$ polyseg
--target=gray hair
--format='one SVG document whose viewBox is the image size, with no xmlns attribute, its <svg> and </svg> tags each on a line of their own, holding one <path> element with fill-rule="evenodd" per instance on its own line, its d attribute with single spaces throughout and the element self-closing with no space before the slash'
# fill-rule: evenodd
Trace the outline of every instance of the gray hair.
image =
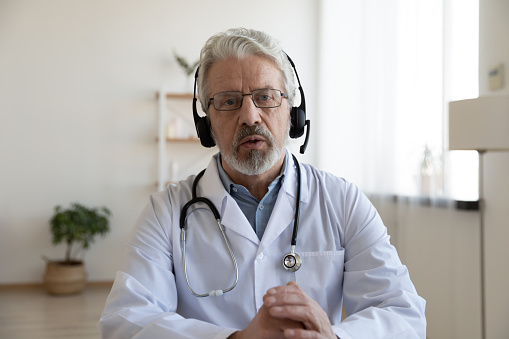
<svg viewBox="0 0 509 339">
<path fill-rule="evenodd" d="M 197 83 L 199 94 L 199 98 L 204 112 L 207 112 L 209 100 L 211 96 L 208 79 L 208 72 L 215 62 L 232 57 L 239 59 L 252 55 L 262 56 L 273 62 L 280 70 L 284 86 L 288 96 L 288 104 L 291 109 L 295 98 L 296 87 L 292 67 L 288 60 L 287 56 L 280 46 L 279 42 L 270 36 L 263 32 L 244 28 L 234 28 L 212 36 L 207 41 L 201 51 L 200 56 L 200 63 Z"/>
</svg>

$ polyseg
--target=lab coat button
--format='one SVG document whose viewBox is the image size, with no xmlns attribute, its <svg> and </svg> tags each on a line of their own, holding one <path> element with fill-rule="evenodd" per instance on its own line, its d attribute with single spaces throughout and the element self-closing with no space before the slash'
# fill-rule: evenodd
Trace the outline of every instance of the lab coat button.
<svg viewBox="0 0 509 339">
<path fill-rule="evenodd" d="M 261 253 L 257 256 L 257 260 L 262 260 L 264 258 L 264 254 L 262 253 Z"/>
</svg>

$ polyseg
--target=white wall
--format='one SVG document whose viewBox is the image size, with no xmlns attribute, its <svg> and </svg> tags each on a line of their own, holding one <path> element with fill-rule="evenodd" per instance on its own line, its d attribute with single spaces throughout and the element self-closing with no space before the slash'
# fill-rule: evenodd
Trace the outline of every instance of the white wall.
<svg viewBox="0 0 509 339">
<path fill-rule="evenodd" d="M 108 206 L 112 211 L 112 232 L 104 239 L 99 238 L 85 257 L 90 281 L 112 280 L 122 251 L 122 245 L 138 214 L 155 188 L 157 161 L 156 132 L 157 104 L 154 93 L 163 86 L 181 92 L 185 80 L 172 55 L 173 48 L 193 62 L 197 59 L 201 46 L 210 35 L 228 28 L 240 26 L 262 29 L 281 40 L 285 49 L 295 62 L 308 99 L 308 112 L 312 112 L 315 82 L 314 75 L 317 11 L 315 2 L 303 0 L 217 1 L 198 0 L 192 1 L 149 0 L 145 1 L 97 0 L 2 0 L 0 4 L 0 284 L 41 282 L 43 272 L 42 254 L 54 259 L 63 256 L 64 246 L 52 247 L 48 222 L 54 206 L 77 201 L 90 206 Z M 311 161 L 313 147 L 311 142 L 307 157 Z"/>
<path fill-rule="evenodd" d="M 509 323 L 506 318 L 509 313 L 509 292 L 507 288 L 509 279 L 509 265 L 507 261 L 509 257 L 509 247 L 506 242 L 509 237 L 509 152 L 493 153 L 488 152 L 485 156 L 484 180 L 485 186 L 486 212 L 485 222 L 486 226 L 486 291 L 487 305 L 486 309 L 487 319 L 487 338 L 509 338 Z M 479 91 L 481 96 L 492 95 L 509 95 L 509 87 L 507 74 L 509 70 L 509 2 L 501 0 L 480 0 L 480 24 Z M 504 63 L 505 71 L 504 81 L 505 85 L 501 90 L 490 91 L 488 84 L 488 71 L 500 63 Z"/>
</svg>

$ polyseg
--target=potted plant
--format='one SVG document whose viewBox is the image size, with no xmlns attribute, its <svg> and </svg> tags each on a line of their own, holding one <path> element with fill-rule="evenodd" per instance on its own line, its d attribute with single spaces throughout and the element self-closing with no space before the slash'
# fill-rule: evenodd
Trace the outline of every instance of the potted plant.
<svg viewBox="0 0 509 339">
<path fill-rule="evenodd" d="M 64 209 L 60 206 L 56 206 L 54 210 L 54 214 L 50 220 L 50 228 L 52 235 L 52 241 L 54 245 L 62 243 L 66 244 L 65 260 L 47 260 L 46 271 L 44 277 L 44 281 L 47 291 L 51 294 L 65 294 L 76 293 L 82 290 L 86 283 L 86 274 L 83 260 L 79 259 L 75 253 L 78 250 L 86 250 L 94 240 L 95 236 L 100 235 L 104 236 L 110 231 L 109 222 L 110 212 L 106 207 L 94 208 L 89 208 L 77 203 L 73 203 L 69 208 Z"/>
<path fill-rule="evenodd" d="M 193 76 L 199 64 L 199 60 L 198 60 L 193 63 L 188 62 L 184 57 L 180 55 L 175 51 L 173 53 L 176 61 L 179 66 L 184 73 L 186 77 L 185 90 L 187 92 L 189 92 L 193 90 L 192 86 Z"/>
<path fill-rule="evenodd" d="M 199 64 L 199 60 L 194 62 L 195 63 L 189 63 L 184 57 L 180 55 L 175 51 L 174 52 L 174 57 L 180 67 L 188 77 L 193 76 Z"/>
</svg>

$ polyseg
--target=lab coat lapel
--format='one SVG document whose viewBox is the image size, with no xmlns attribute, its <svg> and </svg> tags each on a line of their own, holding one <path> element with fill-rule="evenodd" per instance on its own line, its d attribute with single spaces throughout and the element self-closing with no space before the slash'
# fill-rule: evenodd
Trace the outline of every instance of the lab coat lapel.
<svg viewBox="0 0 509 339">
<path fill-rule="evenodd" d="M 258 245 L 260 241 L 257 236 L 253 228 L 240 208 L 234 199 L 228 194 L 225 199 L 224 207 L 222 213 L 222 224 L 226 227 L 246 238 Z"/>
<path fill-rule="evenodd" d="M 261 241 L 259 253 L 263 251 L 267 247 L 287 228 L 290 227 L 293 229 L 296 204 L 298 184 L 296 167 L 291 155 L 288 151 L 287 153 L 288 161 L 288 168 L 283 185 L 280 190 L 272 213 L 268 222 L 267 227 Z M 300 202 L 302 211 L 302 205 L 307 203 L 309 198 L 307 182 L 307 175 L 303 167 L 301 166 L 301 191 Z M 289 239 L 289 246 L 291 239 Z"/>
<path fill-rule="evenodd" d="M 218 210 L 221 216 L 221 222 L 225 228 L 228 228 L 255 243 L 258 244 L 259 240 L 251 225 L 238 205 L 225 189 L 219 177 L 216 159 L 214 156 L 209 163 L 205 173 L 199 183 L 197 194 L 206 197 L 212 201 Z"/>
</svg>

